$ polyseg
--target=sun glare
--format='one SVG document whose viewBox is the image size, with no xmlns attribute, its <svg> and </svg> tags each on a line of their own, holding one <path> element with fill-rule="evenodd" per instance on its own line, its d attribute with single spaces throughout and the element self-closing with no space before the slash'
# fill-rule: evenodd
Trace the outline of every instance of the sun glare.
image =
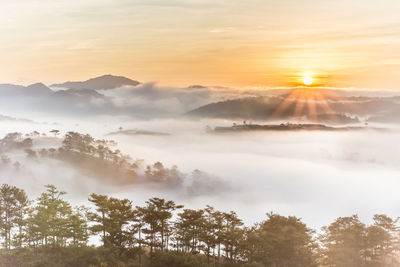
<svg viewBox="0 0 400 267">
<path fill-rule="evenodd" d="M 303 78 L 303 83 L 308 86 L 309 85 L 311 85 L 313 81 L 312 77 L 308 76 L 307 76 Z"/>
</svg>

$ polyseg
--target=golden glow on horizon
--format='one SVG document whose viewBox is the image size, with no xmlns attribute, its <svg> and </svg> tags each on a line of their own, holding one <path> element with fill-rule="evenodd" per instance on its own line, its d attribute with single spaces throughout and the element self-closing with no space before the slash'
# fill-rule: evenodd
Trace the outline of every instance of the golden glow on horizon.
<svg viewBox="0 0 400 267">
<path fill-rule="evenodd" d="M 319 123 L 319 115 L 322 114 L 329 117 L 333 121 L 339 121 L 337 116 L 333 110 L 330 106 L 330 99 L 337 101 L 342 101 L 345 99 L 343 97 L 333 92 L 326 94 L 322 93 L 322 89 L 316 89 L 310 90 L 306 88 L 299 88 L 294 90 L 285 98 L 272 115 L 272 119 L 273 118 L 277 120 L 281 119 L 282 114 L 290 115 L 290 112 L 293 118 L 310 120 L 309 121 Z M 355 108 L 354 106 L 350 104 L 351 108 Z"/>
<path fill-rule="evenodd" d="M 0 10 L 2 17 L 0 51 L 0 57 L 5 68 L 0 68 L 0 82 L 26 85 L 40 81 L 48 84 L 74 80 L 83 80 L 106 74 L 122 75 L 143 82 L 155 81 L 174 86 L 187 86 L 193 84 L 235 86 L 306 86 L 302 78 L 312 76 L 312 86 L 375 88 L 398 88 L 400 65 L 399 43 L 400 36 L 395 34 L 400 30 L 397 5 L 400 9 L 400 1 L 388 0 L 383 6 L 370 1 L 370 5 L 364 5 L 365 0 L 354 0 L 350 6 L 346 0 L 329 1 L 288 1 L 257 0 L 239 1 L 226 0 L 214 1 L 209 0 L 173 1 L 161 0 L 143 1 L 83 0 L 79 1 L 23 0 L 18 1 L 4 0 Z M 388 15 L 376 16 L 378 10 Z M 299 10 L 302 10 L 302 19 L 298 19 Z M 315 71 L 308 75 L 303 70 Z M 330 9 L 328 13 L 320 11 Z"/>
</svg>

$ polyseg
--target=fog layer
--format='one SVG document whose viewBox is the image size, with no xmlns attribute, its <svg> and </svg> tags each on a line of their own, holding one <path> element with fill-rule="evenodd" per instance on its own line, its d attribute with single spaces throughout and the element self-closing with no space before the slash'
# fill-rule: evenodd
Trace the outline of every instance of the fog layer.
<svg viewBox="0 0 400 267">
<path fill-rule="evenodd" d="M 136 121 L 106 117 L 95 121 L 65 121 L 55 125 L 24 122 L 1 122 L 1 135 L 16 131 L 26 133 L 36 130 L 47 133 L 55 127 L 61 131 L 61 135 L 70 130 L 91 134 L 95 137 L 116 140 L 120 150 L 134 159 L 144 159 L 149 165 L 160 160 L 167 168 L 177 164 L 180 172 L 185 176 L 185 187 L 172 189 L 146 184 L 110 184 L 83 173 L 62 162 L 49 159 L 28 160 L 24 152 L 16 152 L 10 155 L 12 160 L 21 162 L 21 168 L 2 168 L 0 172 L 0 182 L 16 185 L 26 190 L 34 196 L 41 192 L 44 184 L 53 184 L 68 192 L 73 203 L 81 204 L 90 192 L 110 194 L 119 197 L 127 197 L 140 204 L 149 197 L 157 196 L 172 199 L 189 207 L 201 207 L 207 204 L 213 205 L 222 210 L 235 210 L 249 223 L 262 219 L 262 214 L 271 211 L 286 215 L 295 215 L 303 218 L 305 222 L 317 227 L 326 224 L 336 217 L 357 213 L 366 220 L 376 213 L 385 213 L 392 216 L 400 215 L 400 209 L 397 204 L 400 199 L 397 189 L 400 185 L 399 158 L 395 155 L 400 148 L 398 143 L 399 133 L 395 128 L 384 131 L 368 129 L 361 131 L 329 132 L 318 131 L 241 133 L 229 134 L 210 134 L 205 131 L 206 125 L 231 125 L 230 121 L 214 120 L 192 121 L 168 119 L 164 120 Z M 110 137 L 108 133 L 117 131 L 118 127 L 125 129 L 140 129 L 169 133 L 169 135 L 131 135 L 117 134 Z M 44 143 L 35 143 L 36 147 L 45 145 L 55 147 L 61 142 L 61 138 L 47 138 Z M 193 175 L 193 170 L 202 170 L 201 174 Z"/>
</svg>

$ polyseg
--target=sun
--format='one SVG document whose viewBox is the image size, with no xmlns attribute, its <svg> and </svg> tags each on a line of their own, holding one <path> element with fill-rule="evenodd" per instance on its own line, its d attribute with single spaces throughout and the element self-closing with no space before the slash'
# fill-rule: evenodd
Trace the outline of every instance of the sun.
<svg viewBox="0 0 400 267">
<path fill-rule="evenodd" d="M 308 76 L 307 76 L 303 78 L 303 83 L 308 86 L 312 84 L 313 82 L 313 81 L 312 77 Z"/>
</svg>

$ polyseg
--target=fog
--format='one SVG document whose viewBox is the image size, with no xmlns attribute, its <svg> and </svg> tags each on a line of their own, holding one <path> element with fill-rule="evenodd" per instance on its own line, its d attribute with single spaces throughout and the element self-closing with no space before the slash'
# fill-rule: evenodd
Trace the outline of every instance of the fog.
<svg viewBox="0 0 400 267">
<path fill-rule="evenodd" d="M 167 87 L 159 86 L 154 82 L 148 82 L 135 87 L 129 86 L 119 87 L 112 89 L 70 89 L 50 88 L 43 85 L 46 91 L 35 94 L 32 93 L 32 86 L 27 86 L 0 84 L 0 114 L 5 114 L 19 117 L 24 116 L 31 116 L 47 118 L 50 114 L 54 115 L 57 114 L 57 120 L 61 117 L 68 119 L 72 116 L 95 116 L 100 115 L 107 116 L 125 116 L 137 119 L 148 119 L 172 117 L 179 116 L 187 112 L 200 106 L 208 104 L 212 102 L 249 96 L 255 96 L 268 90 L 254 90 L 250 93 L 243 89 L 238 89 L 223 87 L 214 87 L 192 86 L 180 88 L 178 87 Z M 17 91 L 14 87 L 18 87 Z"/>
<path fill-rule="evenodd" d="M 400 131 L 390 125 L 371 125 L 364 130 L 336 132 L 322 131 L 298 131 L 219 134 L 205 132 L 206 126 L 231 125 L 232 121 L 218 120 L 192 120 L 176 119 L 134 120 L 123 117 L 99 117 L 90 120 L 73 118 L 61 121 L 49 116 L 45 122 L 31 118 L 37 123 L 21 122 L 0 122 L 0 137 L 10 132 L 28 133 L 35 130 L 46 133 L 55 128 L 61 131 L 60 137 L 45 137 L 34 141 L 34 147 L 56 147 L 60 145 L 62 135 L 71 130 L 90 134 L 96 138 L 116 140 L 119 150 L 135 159 L 142 159 L 149 164 L 160 161 L 168 168 L 176 164 L 184 180 L 183 186 L 169 188 L 148 183 L 117 184 L 97 179 L 54 159 L 28 159 L 23 151 L 10 153 L 11 160 L 22 162 L 18 170 L 12 167 L 0 169 L 0 182 L 12 184 L 25 189 L 32 198 L 37 197 L 44 189 L 44 184 L 53 184 L 69 193 L 66 198 L 76 205 L 87 204 L 87 196 L 93 192 L 128 198 L 134 201 L 134 205 L 142 205 L 147 198 L 158 196 L 171 199 L 190 208 L 201 208 L 208 204 L 222 210 L 235 210 L 247 224 L 262 220 L 264 214 L 271 211 L 284 215 L 297 215 L 313 228 L 328 224 L 336 217 L 357 214 L 367 222 L 375 213 L 385 213 L 394 217 L 400 214 L 398 189 L 400 185 L 400 160 L 398 156 Z M 125 134 L 107 135 L 118 130 L 119 127 L 166 133 L 170 135 Z M 374 126 L 385 127 L 387 130 L 373 130 Z M 197 169 L 202 172 L 196 176 L 192 172 Z"/>
</svg>

